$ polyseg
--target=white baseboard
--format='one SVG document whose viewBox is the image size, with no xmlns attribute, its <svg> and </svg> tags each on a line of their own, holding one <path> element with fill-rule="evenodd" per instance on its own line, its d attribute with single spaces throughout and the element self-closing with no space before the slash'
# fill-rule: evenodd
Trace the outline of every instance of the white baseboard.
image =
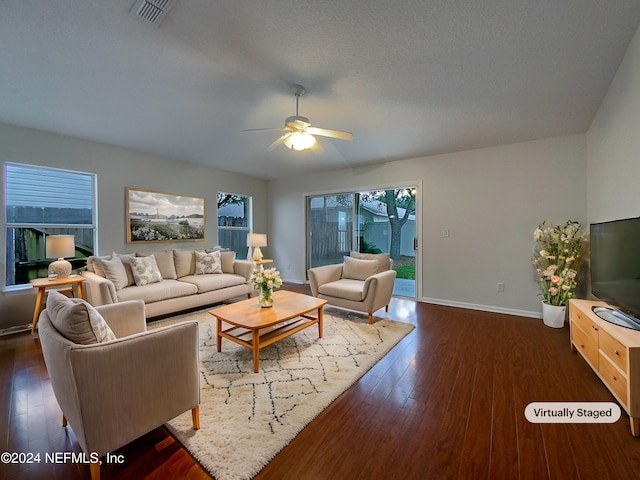
<svg viewBox="0 0 640 480">
<path fill-rule="evenodd" d="M 283 282 L 286 283 L 294 284 L 299 285 L 303 285 L 307 284 L 307 281 L 305 280 L 293 279 L 282 278 Z"/>
<path fill-rule="evenodd" d="M 542 312 L 534 311 L 530 311 L 515 309 L 511 309 L 502 307 L 462 302 L 426 297 L 422 297 L 419 301 L 426 303 L 430 303 L 439 305 L 470 309 L 475 310 L 506 314 L 510 315 L 542 319 Z M 305 285 L 309 282 L 305 280 L 293 279 L 283 279 L 283 282 L 300 285 Z"/>
<path fill-rule="evenodd" d="M 26 332 L 30 332 L 33 325 L 29 324 L 25 324 L 27 325 L 22 325 L 14 326 L 2 329 L 0 329 L 0 336 L 10 335 L 18 333 Z"/>
<path fill-rule="evenodd" d="M 439 305 L 455 307 L 498 313 L 506 314 L 525 317 L 538 318 L 542 318 L 541 312 L 528 311 L 524 310 L 512 309 L 501 307 L 477 304 L 447 300 L 425 297 L 420 300 L 426 303 L 431 303 Z"/>
</svg>

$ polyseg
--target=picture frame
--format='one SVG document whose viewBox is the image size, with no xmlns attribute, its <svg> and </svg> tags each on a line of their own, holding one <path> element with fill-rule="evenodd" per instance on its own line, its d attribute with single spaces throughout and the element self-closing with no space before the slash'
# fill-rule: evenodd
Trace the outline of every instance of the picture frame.
<svg viewBox="0 0 640 480">
<path fill-rule="evenodd" d="M 206 214 L 204 198 L 126 187 L 126 243 L 205 241 L 205 230 Z"/>
</svg>

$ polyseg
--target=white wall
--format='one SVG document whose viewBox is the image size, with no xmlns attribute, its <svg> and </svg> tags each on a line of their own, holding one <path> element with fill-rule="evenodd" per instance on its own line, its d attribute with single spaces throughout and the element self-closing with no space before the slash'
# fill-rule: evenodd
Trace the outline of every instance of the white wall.
<svg viewBox="0 0 640 480">
<path fill-rule="evenodd" d="M 176 248 L 200 248 L 217 244 L 217 192 L 221 191 L 249 195 L 254 198 L 254 230 L 266 231 L 268 224 L 267 195 L 267 185 L 266 181 L 187 163 L 106 145 L 4 124 L 0 124 L 0 158 L 2 162 L 14 162 L 61 168 L 96 173 L 98 181 L 98 207 L 99 253 L 146 251 Z M 206 204 L 206 220 L 205 242 L 188 242 L 136 244 L 127 244 L 125 233 L 125 187 L 131 187 L 193 196 L 204 197 Z M 36 296 L 31 290 L 15 293 L 3 292 L 0 297 L 0 329 L 15 325 L 30 323 Z M 6 259 L 4 253 L 0 258 L 0 284 L 4 286 Z M 0 251 L 6 252 L 6 239 L 4 233 L 0 237 Z M 4 182 L 0 182 L 0 194 L 4 199 Z"/>
<path fill-rule="evenodd" d="M 598 222 L 640 216 L 640 32 L 636 33 L 603 102 L 587 134 L 587 153 L 588 217 L 590 222 Z"/>
<path fill-rule="evenodd" d="M 540 221 L 546 219 L 558 224 L 569 219 L 586 222 L 586 140 L 583 134 L 389 163 L 380 165 L 272 181 L 270 185 L 271 218 L 270 243 L 277 266 L 287 280 L 305 281 L 305 194 L 369 188 L 402 183 L 423 183 L 421 195 L 422 255 L 421 264 L 423 283 L 419 298 L 424 301 L 533 316 L 539 316 L 541 307 L 530 261 L 533 245 L 532 233 Z M 496 291 L 496 282 L 505 282 L 505 291 L 501 294 Z M 442 229 L 450 230 L 450 237 L 442 237 Z"/>
</svg>

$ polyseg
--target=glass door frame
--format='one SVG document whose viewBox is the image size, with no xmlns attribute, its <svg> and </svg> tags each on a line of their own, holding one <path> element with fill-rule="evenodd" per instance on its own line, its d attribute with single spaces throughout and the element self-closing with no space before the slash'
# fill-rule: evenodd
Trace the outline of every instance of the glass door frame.
<svg viewBox="0 0 640 480">
<path fill-rule="evenodd" d="M 415 287 L 414 298 L 419 301 L 422 295 L 422 231 L 422 192 L 423 184 L 422 180 L 418 180 L 407 182 L 390 182 L 386 184 L 373 185 L 351 188 L 346 188 L 303 193 L 305 213 L 305 270 L 308 270 L 311 262 L 310 233 L 311 234 L 309 208 L 311 198 L 316 197 L 335 195 L 354 195 L 352 218 L 352 246 L 355 246 L 358 239 L 356 230 L 357 226 L 357 207 L 355 200 L 355 194 L 362 192 L 416 188 L 415 207 L 415 237 L 414 241 L 415 247 Z"/>
</svg>

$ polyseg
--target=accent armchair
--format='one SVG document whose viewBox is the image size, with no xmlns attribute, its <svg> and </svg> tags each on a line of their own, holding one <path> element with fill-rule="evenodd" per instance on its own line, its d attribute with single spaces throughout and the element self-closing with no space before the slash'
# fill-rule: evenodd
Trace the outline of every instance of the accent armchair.
<svg viewBox="0 0 640 480">
<path fill-rule="evenodd" d="M 84 452 L 93 460 L 96 454 L 101 457 L 141 436 L 186 411 L 191 409 L 194 429 L 199 429 L 199 347 L 197 322 L 187 322 L 147 331 L 143 302 L 139 300 L 129 301 L 94 308 L 82 300 L 67 298 L 53 291 L 39 319 L 39 335 L 45 362 L 55 396 L 63 413 L 62 426 L 70 424 Z M 90 463 L 91 480 L 98 480 L 100 475 L 99 463 Z"/>
<path fill-rule="evenodd" d="M 308 273 L 312 296 L 326 300 L 331 305 L 367 313 L 369 325 L 373 323 L 373 313 L 384 306 L 387 311 L 392 296 L 396 273 L 391 267 L 391 263 L 387 255 L 365 255 L 352 252 L 351 257 L 344 256 L 344 263 L 310 268 Z"/>
</svg>

